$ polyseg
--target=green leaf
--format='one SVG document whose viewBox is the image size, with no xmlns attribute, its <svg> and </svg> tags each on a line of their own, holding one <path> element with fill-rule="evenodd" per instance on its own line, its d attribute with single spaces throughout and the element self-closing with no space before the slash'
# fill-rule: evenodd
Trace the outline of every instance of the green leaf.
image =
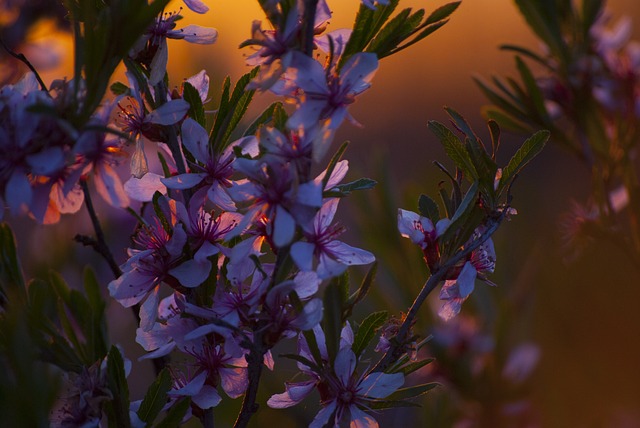
<svg viewBox="0 0 640 428">
<path fill-rule="evenodd" d="M 149 425 L 154 421 L 164 406 L 167 402 L 167 393 L 171 387 L 171 376 L 168 369 L 164 368 L 159 374 L 153 383 L 149 387 L 137 412 L 138 417 Z"/>
<path fill-rule="evenodd" d="M 381 311 L 379 312 L 374 312 L 365 318 L 360 325 L 355 335 L 352 349 L 356 356 L 359 356 L 365 349 L 375 336 L 376 330 L 380 328 L 385 323 L 388 318 L 388 311 Z"/>
<path fill-rule="evenodd" d="M 553 12 L 555 3 L 547 0 L 543 1 L 539 0 L 534 2 L 529 0 L 515 0 L 515 2 L 531 29 L 545 42 L 552 52 L 563 59 L 567 59 L 569 54 L 566 43 L 563 38 L 561 29 L 558 21 L 557 14 Z M 545 7 L 550 13 L 546 13 Z"/>
<path fill-rule="evenodd" d="M 497 153 L 499 149 L 500 145 L 500 138 L 501 132 L 498 123 L 494 120 L 488 120 L 488 127 L 490 132 L 492 144 L 492 159 L 495 161 Z"/>
<path fill-rule="evenodd" d="M 425 394 L 437 387 L 441 385 L 433 381 L 432 383 L 427 383 L 405 388 L 399 389 L 389 396 L 387 397 L 392 400 L 404 400 L 414 398 Z"/>
<path fill-rule="evenodd" d="M 110 87 L 112 94 L 116 96 L 125 94 L 129 92 L 129 90 L 128 86 L 127 86 L 121 82 L 118 81 L 113 83 Z"/>
<path fill-rule="evenodd" d="M 368 271 L 360 286 L 348 299 L 345 306 L 346 306 L 345 310 L 343 314 L 343 319 L 346 319 L 350 317 L 354 306 L 362 300 L 366 296 L 372 285 L 374 279 L 377 272 L 377 260 L 371 266 Z"/>
<path fill-rule="evenodd" d="M 14 234 L 10 227 L 7 223 L 0 223 L 0 306 L 4 306 L 6 300 L 9 294 L 19 296 L 25 303 L 27 298 L 24 279 L 20 263 L 17 254 Z"/>
<path fill-rule="evenodd" d="M 213 146 L 216 151 L 221 152 L 228 144 L 232 133 L 236 128 L 240 121 L 244 116 L 256 90 L 247 90 L 246 87 L 257 74 L 259 68 L 255 67 L 252 71 L 242 76 L 238 81 L 235 86 L 223 115 L 222 114 L 222 105 L 218 112 L 211 137 L 213 138 Z"/>
<path fill-rule="evenodd" d="M 434 225 L 440 220 L 440 215 L 439 208 L 436 202 L 427 195 L 421 194 L 419 198 L 418 205 L 418 210 L 421 216 L 425 217 L 431 220 Z"/>
<path fill-rule="evenodd" d="M 204 128 L 206 127 L 206 120 L 204 111 L 204 107 L 199 93 L 195 87 L 186 80 L 183 84 L 183 96 L 184 100 L 188 102 L 190 106 L 188 113 L 188 115 Z"/>
<path fill-rule="evenodd" d="M 189 409 L 191 405 L 191 399 L 188 397 L 180 400 L 173 404 L 173 405 L 163 420 L 157 424 L 155 428 L 173 428 L 181 426 L 181 422 L 184 417 Z"/>
<path fill-rule="evenodd" d="M 591 28 L 596 21 L 598 17 L 602 14 L 604 4 L 604 0 L 583 0 L 582 5 L 582 25 L 583 33 L 586 37 L 589 35 Z"/>
<path fill-rule="evenodd" d="M 108 344 L 105 314 L 106 304 L 101 295 L 100 290 L 100 286 L 94 271 L 88 267 L 84 271 L 84 287 L 86 295 L 86 301 L 88 305 L 90 318 L 82 327 L 86 338 L 88 352 L 90 356 L 89 358 L 94 361 L 104 357 L 107 353 Z"/>
<path fill-rule="evenodd" d="M 259 127 L 273 121 L 276 109 L 282 109 L 282 102 L 274 102 L 268 107 L 263 112 L 244 132 L 243 136 L 255 135 Z"/>
<path fill-rule="evenodd" d="M 522 99 L 507 88 L 499 79 L 495 78 L 493 79 L 493 83 L 508 97 L 506 98 L 491 89 L 481 80 L 475 77 L 473 79 L 487 98 L 498 108 L 502 110 L 507 114 L 522 122 L 530 122 L 531 120 L 525 111 L 526 110 L 525 103 Z"/>
<path fill-rule="evenodd" d="M 516 120 L 507 114 L 502 111 L 487 106 L 482 109 L 482 113 L 485 117 L 494 121 L 498 123 L 503 127 L 512 131 L 520 133 L 524 133 L 530 130 L 528 126 Z"/>
<path fill-rule="evenodd" d="M 537 132 L 524 142 L 524 143 L 511 159 L 506 167 L 504 168 L 498 191 L 500 193 L 501 189 L 505 188 L 513 180 L 514 176 L 520 172 L 531 160 L 541 152 L 549 138 L 550 134 L 549 131 L 543 130 Z"/>
<path fill-rule="evenodd" d="M 452 2 L 444 5 L 438 8 L 433 12 L 429 16 L 426 20 L 424 24 L 432 24 L 447 18 L 457 9 L 461 2 L 460 0 L 456 2 Z"/>
<path fill-rule="evenodd" d="M 329 162 L 326 171 L 324 178 L 323 176 L 322 189 L 326 188 L 328 182 L 334 170 L 336 165 L 341 159 L 349 144 L 348 140 L 342 144 L 338 149 Z"/>
<path fill-rule="evenodd" d="M 111 392 L 113 397 L 108 406 L 109 412 L 108 411 L 109 426 L 116 426 L 120 428 L 130 428 L 129 405 L 129 393 L 128 386 L 125 375 L 124 362 L 120 351 L 114 346 L 112 346 L 107 357 L 107 384 Z"/>
<path fill-rule="evenodd" d="M 372 401 L 368 403 L 368 408 L 376 410 L 381 410 L 394 408 L 409 407 L 420 407 L 419 404 L 408 401 L 399 401 L 384 399 L 386 400 L 378 400 Z"/>
<path fill-rule="evenodd" d="M 531 71 L 523 60 L 518 56 L 516 56 L 516 64 L 522 80 L 526 88 L 533 109 L 540 121 L 546 125 L 550 120 L 544 102 L 544 97 Z"/>
<path fill-rule="evenodd" d="M 514 52 L 518 54 L 522 55 L 531 59 L 543 66 L 553 71 L 552 66 L 545 59 L 534 52 L 526 48 L 517 45 L 507 44 L 499 45 L 499 49 Z"/>
<path fill-rule="evenodd" d="M 461 203 L 457 208 L 455 213 L 451 219 L 451 222 L 445 231 L 439 238 L 440 242 L 445 243 L 453 239 L 454 236 L 459 233 L 459 229 L 466 221 L 469 217 L 471 213 L 476 207 L 476 202 L 479 190 L 479 185 L 476 180 L 470 187 L 464 197 Z M 466 241 L 466 239 L 461 239 L 458 237 L 453 246 L 455 249 L 460 243 L 460 241 Z"/>
<path fill-rule="evenodd" d="M 436 121 L 430 121 L 428 125 L 429 129 L 435 134 L 443 146 L 449 158 L 453 160 L 456 165 L 470 181 L 476 180 L 478 176 L 472 161 L 464 145 L 447 127 Z"/>
<path fill-rule="evenodd" d="M 338 350 L 339 350 L 340 337 L 343 324 L 343 319 L 342 315 L 346 299 L 344 289 L 344 274 L 336 278 L 332 279 L 325 289 L 323 302 L 324 304 L 323 329 L 325 333 L 327 352 L 332 365 Z"/>
<path fill-rule="evenodd" d="M 338 66 L 338 70 L 346 63 L 351 56 L 357 53 L 365 51 L 371 40 L 375 37 L 397 7 L 399 0 L 390 0 L 389 5 L 378 5 L 375 11 L 361 4 L 354 23 L 352 33 L 345 47 Z"/>
<path fill-rule="evenodd" d="M 445 109 L 453 120 L 456 127 L 467 136 L 466 145 L 468 155 L 469 154 L 479 179 L 483 185 L 483 190 L 486 186 L 486 192 L 493 192 L 493 182 L 497 168 L 497 166 L 487 153 L 485 147 L 475 134 L 471 127 L 468 123 L 458 112 L 451 108 L 445 106 Z"/>
<path fill-rule="evenodd" d="M 429 364 L 436 359 L 431 358 L 426 359 L 410 363 L 399 367 L 395 367 L 387 371 L 387 373 L 391 373 L 402 372 L 406 376 Z"/>
<path fill-rule="evenodd" d="M 354 181 L 347 183 L 338 185 L 333 188 L 328 192 L 327 191 L 325 196 L 343 197 L 348 195 L 354 191 L 373 189 L 377 183 L 376 181 L 368 178 L 361 178 Z"/>
<path fill-rule="evenodd" d="M 222 86 L 222 91 L 221 95 L 220 104 L 216 113 L 214 123 L 211 132 L 209 140 L 209 146 L 213 145 L 216 138 L 218 138 L 217 136 L 225 132 L 220 130 L 229 112 L 230 105 L 229 104 L 230 89 L 231 81 L 228 75 L 224 80 Z"/>
<path fill-rule="evenodd" d="M 170 223 L 167 219 L 161 206 L 161 202 L 164 202 L 164 196 L 157 190 L 152 197 L 152 203 L 154 211 L 163 228 L 167 233 L 171 235 L 173 233 L 173 229 Z"/>
</svg>

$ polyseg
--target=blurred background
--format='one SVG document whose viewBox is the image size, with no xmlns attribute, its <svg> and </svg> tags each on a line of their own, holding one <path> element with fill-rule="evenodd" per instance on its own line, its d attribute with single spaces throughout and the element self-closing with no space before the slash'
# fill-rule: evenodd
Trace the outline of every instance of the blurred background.
<svg viewBox="0 0 640 428">
<path fill-rule="evenodd" d="M 527 397 L 541 427 L 640 427 L 640 273 L 615 247 L 597 243 L 572 259 L 562 245 L 559 222 L 574 201 L 584 201 L 589 193 L 589 172 L 574 158 L 551 143 L 515 183 L 513 205 L 519 213 L 495 234 L 497 269 L 491 279 L 500 286 L 494 289 L 478 283 L 473 297 L 462 311 L 492 313 L 480 328 L 485 331 L 502 332 L 507 347 L 526 342 L 536 343 L 542 354 L 523 395 Z M 352 141 L 345 157 L 350 160 L 352 180 L 363 175 L 380 181 L 377 189 L 356 196 L 341 205 L 343 221 L 349 228 L 348 242 L 374 251 L 381 262 L 376 288 L 361 313 L 387 309 L 396 314 L 407 309 L 427 276 L 419 251 L 398 238 L 395 223 L 397 207 L 416 211 L 418 196 L 423 192 L 436 198 L 439 182 L 445 178 L 431 161 L 446 159 L 435 137 L 426 129 L 428 120 L 448 121 L 442 106 L 451 106 L 464 115 L 484 141 L 490 137 L 480 110 L 487 102 L 470 77 L 515 76 L 513 54 L 497 49 L 502 43 L 519 44 L 537 51 L 538 45 L 511 0 L 464 0 L 447 25 L 418 44 L 382 61 L 372 86 L 351 109 L 351 114 L 364 125 L 361 129 L 345 123 L 335 142 Z M 211 11 L 201 17 L 184 10 L 185 22 L 215 27 L 220 32 L 216 45 L 202 46 L 170 41 L 169 74 L 173 85 L 205 68 L 211 76 L 212 107 L 216 105 L 220 84 L 227 74 L 234 80 L 248 71 L 243 58 L 251 52 L 236 49 L 250 34 L 251 20 L 263 16 L 253 0 L 205 0 Z M 64 228 L 39 226 L 28 220 L 15 220 L 22 258 L 30 272 L 43 275 L 49 267 L 59 268 L 70 282 L 80 277 L 83 263 L 90 263 L 109 276 L 106 266 L 89 251 L 71 241 L 78 228 L 91 234 L 84 212 L 63 220 Z M 64 30 L 63 21 L 40 20 L 27 35 L 27 44 L 18 46 L 42 72 L 46 84 L 56 78 L 72 76 L 72 40 Z M 111 301 L 113 341 L 133 342 L 135 324 L 131 314 Z M 360 1 L 328 0 L 334 14 L 329 30 L 351 26 Z M 628 14 L 636 24 L 632 38 L 640 40 L 640 4 L 635 0 L 610 0 L 607 7 L 615 19 Z M 122 219 L 126 226 L 106 225 L 114 249 L 128 246 L 128 235 L 114 232 L 132 229 L 128 216 L 103 206 L 101 215 Z M 432 426 L 450 426 L 451 422 L 430 416 L 446 399 L 437 394 L 427 396 L 424 410 L 411 410 L 407 415 L 432 422 Z M 262 409 L 257 421 L 280 418 L 282 426 L 296 426 L 314 412 L 302 418 Z M 525 136 L 505 133 L 499 163 L 505 164 Z M 401 0 L 401 7 L 425 8 L 428 13 L 446 1 Z M 263 94 L 254 104 L 248 115 L 257 115 L 273 98 Z M 433 328 L 427 307 L 418 329 L 426 336 Z M 142 352 L 136 344 L 127 344 L 127 355 L 134 360 Z M 3 67 L 2 78 L 22 72 Z M 274 392 L 282 392 L 282 383 L 272 382 Z M 147 366 L 138 377 L 150 376 L 151 369 Z M 396 426 L 402 418 L 389 422 L 381 426 Z M 181 2 L 174 2 L 168 10 L 179 9 Z M 1 30 L 6 41 L 9 26 Z M 4 14 L 0 25 L 11 21 Z M 116 254 L 124 262 L 124 251 Z M 527 421 L 512 426 L 529 426 Z M 30 8 L 31 0 L 21 6 Z M 59 13 L 52 7 L 47 13 Z"/>
</svg>

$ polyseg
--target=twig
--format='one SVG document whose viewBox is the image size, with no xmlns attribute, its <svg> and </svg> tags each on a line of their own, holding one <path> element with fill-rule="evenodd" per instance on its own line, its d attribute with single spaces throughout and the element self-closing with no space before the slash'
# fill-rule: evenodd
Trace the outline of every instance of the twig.
<svg viewBox="0 0 640 428">
<path fill-rule="evenodd" d="M 8 47 L 0 37 L 0 43 L 5 50 L 12 56 L 25 64 L 34 74 L 42 90 L 48 93 L 48 89 L 46 85 L 38 73 L 35 68 L 25 56 L 24 54 L 15 52 Z"/>
<path fill-rule="evenodd" d="M 257 411 L 259 406 L 256 402 L 258 388 L 262 371 L 265 349 L 262 333 L 258 328 L 254 333 L 254 340 L 250 347 L 250 352 L 245 357 L 248 363 L 248 377 L 249 383 L 243 401 L 241 410 L 235 423 L 234 428 L 246 428 L 250 419 Z"/>
<path fill-rule="evenodd" d="M 106 260 L 111 270 L 116 278 L 121 276 L 122 272 L 119 266 L 116 262 L 106 242 L 102 228 L 93 205 L 91 197 L 86 180 L 80 180 L 80 184 L 84 194 L 85 203 L 90 216 L 95 233 L 96 239 L 79 234 L 74 237 L 74 240 L 86 246 L 90 246 Z"/>
<path fill-rule="evenodd" d="M 427 281 L 413 303 L 390 348 L 376 365 L 369 372 L 382 372 L 388 368 L 391 364 L 399 359 L 405 352 L 404 346 L 407 340 L 408 333 L 421 306 L 427 297 L 443 279 L 447 272 L 461 260 L 463 259 L 485 242 L 496 230 L 504 217 L 507 210 L 505 209 L 498 219 L 493 220 L 480 237 L 451 258 L 443 265 L 436 270 Z"/>
</svg>

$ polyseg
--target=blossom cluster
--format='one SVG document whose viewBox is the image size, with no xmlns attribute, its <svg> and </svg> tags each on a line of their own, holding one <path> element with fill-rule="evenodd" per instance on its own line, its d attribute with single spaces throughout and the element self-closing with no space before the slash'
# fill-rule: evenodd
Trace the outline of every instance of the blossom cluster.
<svg viewBox="0 0 640 428">
<path fill-rule="evenodd" d="M 339 202 L 352 191 L 368 189 L 376 183 L 366 178 L 345 183 L 349 168 L 344 145 L 331 156 L 337 129 L 346 121 L 357 124 L 348 109 L 370 87 L 381 59 L 425 37 L 446 22 L 459 3 L 448 4 L 425 19 L 421 10 L 404 23 L 398 16 L 384 25 L 398 1 L 363 1 L 354 29 L 327 31 L 332 12 L 325 0 L 260 2 L 269 24 L 254 20 L 250 38 L 241 45 L 252 50 L 246 63 L 254 68 L 231 89 L 229 79 L 223 84 L 222 99 L 212 118 L 205 114 L 204 105 L 209 102 L 210 80 L 205 70 L 185 80 L 179 88 L 167 89 L 168 39 L 181 39 L 191 43 L 210 44 L 217 41 L 216 29 L 190 25 L 179 28 L 181 13 L 156 12 L 123 57 L 128 82 L 111 85 L 114 98 L 92 112 L 91 69 L 69 81 L 56 81 L 48 91 L 33 72 L 0 90 L 0 211 L 7 207 L 13 215 L 27 214 L 42 224 L 56 223 L 62 214 L 76 213 L 86 200 L 99 241 L 101 232 L 90 202 L 89 182 L 112 207 L 127 208 L 138 220 L 124 264 L 112 266 L 115 277 L 107 285 L 109 296 L 137 315 L 136 341 L 148 352 L 142 359 L 178 358 L 159 378 L 170 372 L 161 409 L 171 415 L 182 410 L 181 421 L 194 416 L 204 422 L 225 398 L 245 398 L 236 426 L 245 426 L 254 409 L 261 368 L 275 369 L 271 350 L 283 340 L 296 339 L 299 352 L 293 356 L 306 380 L 286 384 L 285 392 L 273 395 L 266 404 L 274 408 L 292 407 L 317 390 L 321 407 L 310 426 L 379 426 L 372 414 L 379 406 L 423 394 L 426 386 L 410 387 L 394 398 L 409 374 L 429 362 L 418 362 L 412 325 L 424 297 L 442 281 L 440 318 L 448 321 L 457 315 L 479 279 L 493 285 L 486 276 L 494 271 L 496 255 L 490 236 L 513 210 L 509 206 L 511 185 L 516 174 L 543 147 L 548 134 L 537 133 L 502 172 L 464 120 L 453 109 L 448 112 L 465 137 L 465 143 L 441 124 L 430 124 L 457 166 L 451 178 L 452 197 L 443 196 L 447 213 L 441 218 L 436 204 L 428 197 L 420 214 L 400 209 L 397 230 L 420 248 L 432 276 L 401 326 L 386 324 L 386 315 L 371 314 L 353 331 L 348 317 L 372 284 L 370 274 L 355 294 L 349 295 L 348 268 L 374 264 L 375 255 L 341 240 L 346 228 L 336 220 Z M 116 398 L 112 376 L 124 374 L 121 353 L 113 350 L 73 379 L 77 385 L 91 384 L 98 403 L 72 399 L 56 418 L 59 426 L 69 426 L 87 416 L 93 423 L 100 415 L 100 402 Z M 253 94 L 269 91 L 289 103 L 275 102 L 241 134 L 239 125 Z M 130 413 L 115 415 L 133 426 L 146 426 L 151 392 L 144 400 L 126 404 Z M 379 329 L 383 333 L 376 350 L 382 354 L 374 368 L 357 368 L 365 348 Z M 200 0 L 184 0 L 187 7 L 199 14 L 209 10 Z M 111 262 L 104 242 L 86 240 Z M 130 176 L 125 181 L 119 176 L 128 162 Z M 152 151 L 160 163 L 147 160 Z"/>
</svg>

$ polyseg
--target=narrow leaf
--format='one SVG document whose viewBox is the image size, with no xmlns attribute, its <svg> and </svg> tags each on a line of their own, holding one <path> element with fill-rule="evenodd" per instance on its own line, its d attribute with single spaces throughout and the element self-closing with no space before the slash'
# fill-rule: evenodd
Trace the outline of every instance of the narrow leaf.
<svg viewBox="0 0 640 428">
<path fill-rule="evenodd" d="M 144 422 L 151 424 L 159 414 L 163 407 L 167 402 L 167 393 L 171 387 L 171 377 L 169 371 L 165 368 L 160 373 L 155 380 L 149 387 L 137 412 L 138 417 Z"/>
<path fill-rule="evenodd" d="M 478 176 L 472 161 L 466 149 L 462 143 L 447 127 L 436 121 L 430 121 L 428 125 L 430 130 L 436 135 L 443 146 L 448 156 L 453 160 L 456 165 L 464 174 L 469 180 L 474 180 L 478 178 Z"/>
<path fill-rule="evenodd" d="M 504 168 L 502 177 L 500 181 L 500 188 L 503 188 L 509 184 L 515 175 L 519 173 L 531 160 L 541 152 L 549 138 L 550 134 L 549 131 L 541 130 L 532 135 L 513 156 L 506 167 Z"/>
<path fill-rule="evenodd" d="M 440 215 L 439 208 L 436 202 L 427 195 L 422 194 L 419 198 L 418 205 L 419 214 L 431 220 L 434 225 L 440 219 Z"/>
<path fill-rule="evenodd" d="M 362 322 L 355 335 L 354 341 L 352 349 L 356 356 L 359 356 L 369 344 L 375 336 L 376 330 L 382 326 L 386 321 L 388 317 L 388 311 L 381 311 L 379 312 L 375 312 L 366 317 Z"/>
</svg>

